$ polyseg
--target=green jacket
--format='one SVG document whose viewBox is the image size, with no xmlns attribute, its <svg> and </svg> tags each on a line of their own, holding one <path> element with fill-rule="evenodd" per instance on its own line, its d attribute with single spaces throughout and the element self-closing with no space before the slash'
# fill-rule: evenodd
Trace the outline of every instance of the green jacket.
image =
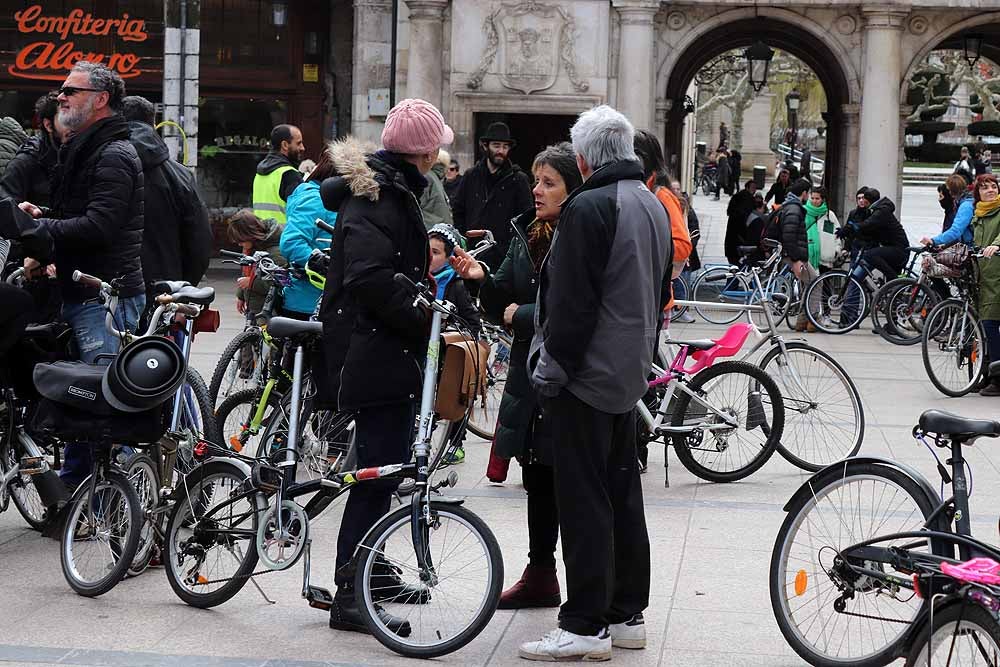
<svg viewBox="0 0 1000 667">
<path fill-rule="evenodd" d="M 428 230 L 438 223 L 453 225 L 453 217 L 449 201 L 443 186 L 444 166 L 440 163 L 436 163 L 426 177 L 428 185 L 424 190 L 419 202 L 425 226 Z"/>
<path fill-rule="evenodd" d="M 980 319 L 1000 320 L 1000 260 L 996 257 L 979 259 L 980 277 L 979 314 Z M 974 239 L 974 246 L 983 247 L 990 245 L 1000 246 L 1000 209 L 985 217 L 973 217 L 972 224 Z"/>
</svg>

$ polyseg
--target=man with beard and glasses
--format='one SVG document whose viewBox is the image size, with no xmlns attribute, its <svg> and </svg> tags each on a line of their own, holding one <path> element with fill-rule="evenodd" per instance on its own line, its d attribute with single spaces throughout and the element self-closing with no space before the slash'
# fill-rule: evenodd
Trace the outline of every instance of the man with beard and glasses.
<svg viewBox="0 0 1000 667">
<path fill-rule="evenodd" d="M 118 328 L 134 330 L 145 305 L 145 288 L 140 258 L 144 225 L 143 169 L 136 150 L 129 141 L 129 126 L 119 113 L 126 88 L 118 73 L 99 63 L 80 61 L 73 67 L 59 91 L 57 120 L 71 135 L 59 149 L 53 172 L 50 209 L 44 211 L 31 202 L 20 203 L 21 209 L 38 219 L 39 227 L 49 233 L 55 243 L 55 264 L 63 303 L 62 318 L 73 328 L 82 362 L 96 363 L 100 354 L 117 354 L 121 342 L 105 328 L 105 306 L 95 301 L 99 291 L 71 280 L 75 269 L 109 282 L 117 279 L 120 292 L 118 308 L 114 315 Z M 89 450 L 84 446 L 67 443 L 62 478 L 71 486 L 79 483 L 90 471 Z M 31 257 L 24 259 L 24 267 L 32 276 L 41 273 L 40 263 Z"/>
<path fill-rule="evenodd" d="M 305 151 L 302 134 L 297 126 L 282 124 L 273 128 L 270 140 L 271 150 L 257 166 L 252 190 L 253 212 L 260 219 L 274 218 L 280 225 L 286 223 L 286 203 L 289 196 L 302 181 L 303 175 L 298 169 Z"/>
<path fill-rule="evenodd" d="M 480 139 L 480 145 L 485 155 L 479 163 L 466 171 L 452 201 L 455 227 L 465 235 L 471 230 L 490 230 L 493 234 L 497 243 L 494 247 L 478 256 L 478 260 L 496 270 L 505 256 L 514 232 L 510 221 L 533 206 L 531 182 L 526 174 L 509 160 L 509 154 L 516 144 L 507 125 L 501 122 L 496 122 L 489 125 L 486 132 Z"/>
</svg>

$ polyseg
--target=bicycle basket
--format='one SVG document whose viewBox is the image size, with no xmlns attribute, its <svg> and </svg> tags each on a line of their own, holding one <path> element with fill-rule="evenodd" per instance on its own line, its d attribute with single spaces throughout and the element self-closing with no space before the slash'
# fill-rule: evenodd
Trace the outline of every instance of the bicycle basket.
<svg viewBox="0 0 1000 667">
<path fill-rule="evenodd" d="M 960 266 L 953 266 L 939 261 L 933 256 L 927 255 L 922 260 L 922 271 L 926 276 L 941 278 L 956 278 L 961 276 L 962 271 Z"/>
</svg>

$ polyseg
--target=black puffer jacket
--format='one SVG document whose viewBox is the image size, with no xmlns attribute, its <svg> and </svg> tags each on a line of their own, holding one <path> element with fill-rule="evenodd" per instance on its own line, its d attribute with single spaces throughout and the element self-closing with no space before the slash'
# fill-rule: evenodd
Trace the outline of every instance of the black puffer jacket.
<svg viewBox="0 0 1000 667">
<path fill-rule="evenodd" d="M 4 117 L 0 119 L 0 173 L 4 172 L 7 165 L 13 158 L 22 144 L 29 138 L 17 120 L 11 117 Z"/>
<path fill-rule="evenodd" d="M 50 179 L 57 160 L 57 150 L 45 133 L 30 138 L 22 145 L 13 158 L 7 165 L 0 182 L 0 196 L 8 196 L 19 202 L 27 201 L 42 207 L 48 207 L 50 203 Z"/>
<path fill-rule="evenodd" d="M 804 207 L 800 202 L 784 202 L 778 215 L 780 219 L 781 241 L 785 257 L 793 261 L 808 261 L 808 236 L 805 225 L 805 218 L 806 212 Z"/>
<path fill-rule="evenodd" d="M 213 239 L 207 211 L 199 193 L 193 174 L 182 165 L 170 159 L 168 147 L 150 125 L 138 122 L 129 122 L 130 140 L 137 152 L 143 168 L 144 180 L 144 231 L 141 258 L 144 278 L 148 283 L 158 280 L 185 280 L 195 285 L 200 281 L 208 267 L 213 245 Z"/>
<path fill-rule="evenodd" d="M 144 224 L 143 211 L 143 180 L 142 167 L 135 149 L 128 141 L 129 131 L 127 123 L 117 115 L 99 121 L 61 147 L 52 182 L 53 201 L 49 216 L 39 220 L 40 225 L 50 233 L 55 242 L 57 272 L 64 301 L 77 303 L 96 297 L 97 290 L 72 282 L 73 270 L 79 270 L 107 281 L 121 277 L 121 297 L 143 294 L 145 288 L 140 260 Z"/>
<path fill-rule="evenodd" d="M 496 270 L 505 256 L 513 234 L 508 222 L 533 205 L 530 180 L 519 168 L 508 162 L 495 173 L 490 174 L 485 158 L 465 173 L 451 202 L 456 228 L 463 234 L 471 229 L 484 229 L 492 231 L 497 245 L 477 258 Z"/>
<path fill-rule="evenodd" d="M 509 369 L 500 407 L 495 440 L 495 452 L 503 458 L 520 458 L 552 465 L 551 434 L 538 406 L 537 396 L 530 384 L 527 372 L 528 351 L 534 332 L 534 316 L 539 276 L 532 262 L 527 245 L 527 234 L 535 219 L 535 212 L 532 208 L 511 222 L 515 235 L 502 262 L 495 274 L 489 275 L 480 287 L 480 298 L 483 309 L 493 319 L 501 323 L 505 309 L 512 303 L 519 304 L 512 321 L 514 342 L 510 352 Z"/>
<path fill-rule="evenodd" d="M 426 181 L 414 167 L 395 155 L 381 151 L 366 156 L 360 143 L 345 139 L 330 146 L 338 176 L 328 179 L 320 186 L 324 207 L 338 213 L 320 319 L 323 323 L 327 382 L 323 384 L 324 399 L 336 396 L 339 407 L 346 410 L 419 400 L 430 318 L 424 310 L 413 306 L 413 296 L 393 279 L 400 272 L 416 283 L 425 280 L 428 272 L 429 246 L 418 200 Z"/>
<path fill-rule="evenodd" d="M 894 203 L 886 197 L 882 197 L 869 207 L 870 214 L 858 223 L 858 239 L 868 245 L 873 245 L 903 248 L 909 247 L 909 243 L 906 233 L 897 217 L 894 215 L 895 209 Z"/>
</svg>

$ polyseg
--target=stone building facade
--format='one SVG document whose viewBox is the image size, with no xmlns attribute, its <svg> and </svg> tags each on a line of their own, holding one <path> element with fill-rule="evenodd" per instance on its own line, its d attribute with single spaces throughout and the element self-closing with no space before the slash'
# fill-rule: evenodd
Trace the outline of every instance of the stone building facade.
<svg viewBox="0 0 1000 667">
<path fill-rule="evenodd" d="M 788 0 L 778 3 L 753 3 L 731 0 L 399 0 L 396 60 L 396 99 L 415 95 L 439 104 L 457 134 L 452 153 L 466 166 L 475 158 L 477 134 L 487 121 L 501 116 L 531 136 L 555 135 L 572 121 L 572 116 L 598 103 L 609 103 L 622 111 L 639 127 L 651 128 L 662 140 L 674 169 L 684 172 L 690 148 L 689 106 L 684 103 L 696 70 L 713 57 L 729 49 L 748 46 L 759 38 L 806 61 L 823 83 L 827 99 L 828 184 L 844 206 L 851 204 L 857 184 L 871 185 L 899 199 L 904 117 L 911 111 L 903 106 L 909 73 L 931 49 L 954 44 L 966 33 L 1000 25 L 1000 7 L 995 0 L 899 0 L 871 3 L 842 0 Z M 353 132 L 375 138 L 383 118 L 368 111 L 368 87 L 376 65 L 392 58 L 385 21 L 391 24 L 392 0 L 355 0 L 355 40 Z M 1000 50 L 1000 38 L 982 48 Z"/>
</svg>

